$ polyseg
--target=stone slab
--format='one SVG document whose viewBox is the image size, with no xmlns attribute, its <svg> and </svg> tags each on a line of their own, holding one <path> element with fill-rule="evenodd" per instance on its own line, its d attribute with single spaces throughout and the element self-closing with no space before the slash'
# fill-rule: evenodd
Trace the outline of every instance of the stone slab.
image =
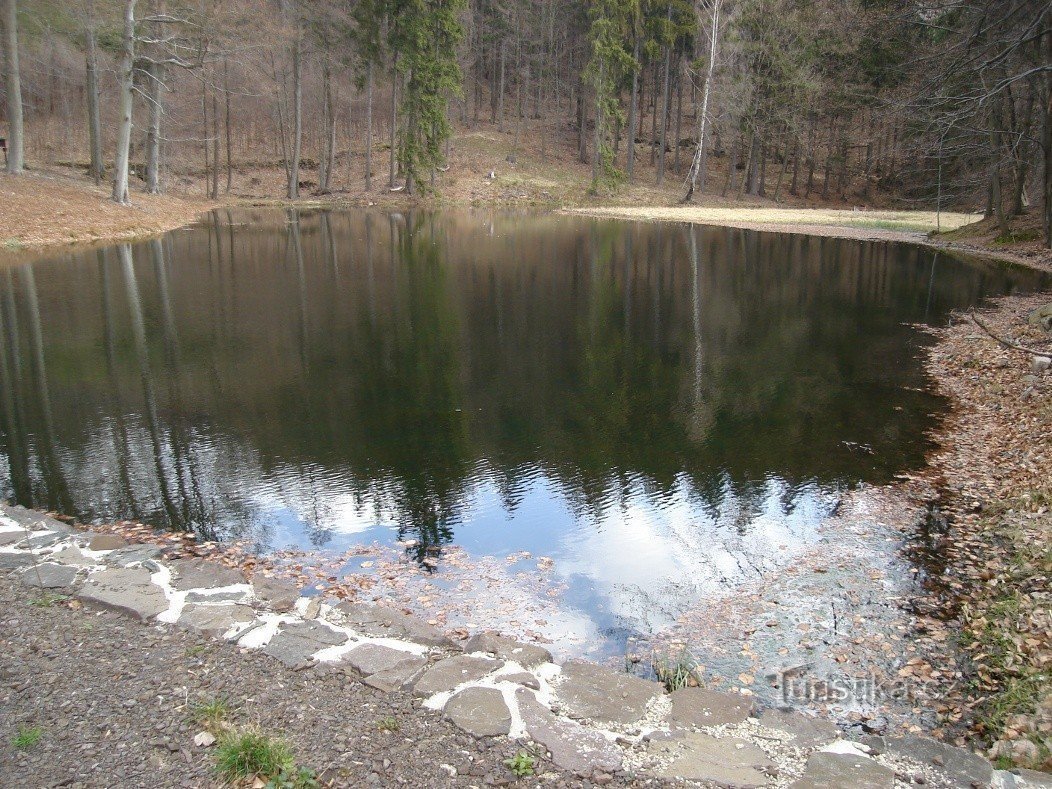
<svg viewBox="0 0 1052 789">
<path fill-rule="evenodd" d="M 677 690 L 671 694 L 672 706 L 669 719 L 675 728 L 689 728 L 699 726 L 710 726 L 731 725 L 743 722 L 751 715 L 754 706 L 752 701 L 740 695 L 722 692 L 701 688 L 693 687 Z"/>
<path fill-rule="evenodd" d="M 521 716 L 529 737 L 547 749 L 551 754 L 553 762 L 559 767 L 588 778 L 597 772 L 612 773 L 622 768 L 622 752 L 601 734 L 578 723 L 555 715 L 537 700 L 535 694 L 523 688 L 516 691 L 516 699 Z"/>
<path fill-rule="evenodd" d="M 423 672 L 427 665 L 427 660 L 422 657 L 414 657 L 393 668 L 371 674 L 363 679 L 364 683 L 379 690 L 386 692 L 409 690 Z"/>
<path fill-rule="evenodd" d="M 854 789 L 892 789 L 895 785 L 895 775 L 894 771 L 870 758 L 846 754 L 818 752 L 809 757 L 803 774 L 791 784 L 791 789 L 843 789 L 848 786 Z"/>
<path fill-rule="evenodd" d="M 450 691 L 467 682 L 476 681 L 504 666 L 504 661 L 470 655 L 456 655 L 442 660 L 430 667 L 414 685 L 414 693 L 419 696 L 427 696 Z"/>
<path fill-rule="evenodd" d="M 527 672 L 516 672 L 512 673 L 499 675 L 499 681 L 506 682 L 537 690 L 539 690 L 540 686 L 539 680 L 534 674 Z"/>
<path fill-rule="evenodd" d="M 150 573 L 146 568 L 137 567 L 133 568 L 110 568 L 90 574 L 77 593 L 81 598 L 131 615 L 143 620 L 153 617 L 168 609 L 169 605 L 163 589 L 150 581 Z"/>
<path fill-rule="evenodd" d="M 16 505 L 3 505 L 0 509 L 3 515 L 15 521 L 20 527 L 35 531 L 46 529 L 50 531 L 68 535 L 77 531 L 68 525 L 56 519 L 39 512 Z"/>
<path fill-rule="evenodd" d="M 10 545 L 24 539 L 26 535 L 23 530 L 7 530 L 5 531 L 0 531 L 0 546 Z"/>
<path fill-rule="evenodd" d="M 113 551 L 105 556 L 104 562 L 109 565 L 120 567 L 128 567 L 146 562 L 155 559 L 161 555 L 161 550 L 157 546 L 143 543 L 136 543 Z"/>
<path fill-rule="evenodd" d="M 74 546 L 70 546 L 51 554 L 49 558 L 56 561 L 66 564 L 84 567 L 94 566 L 97 563 L 92 559 L 88 557 L 78 548 Z"/>
<path fill-rule="evenodd" d="M 205 605 L 191 603 L 184 607 L 178 619 L 177 624 L 214 637 L 220 637 L 237 625 L 249 623 L 255 619 L 255 612 L 250 606 L 237 604 Z"/>
<path fill-rule="evenodd" d="M 185 602 L 190 603 L 213 603 L 236 602 L 243 602 L 246 597 L 246 592 L 237 590 L 210 593 L 208 590 L 193 590 L 186 593 Z"/>
<path fill-rule="evenodd" d="M 828 721 L 816 717 L 787 710 L 770 708 L 763 711 L 759 718 L 760 723 L 770 729 L 789 734 L 793 736 L 792 744 L 797 747 L 806 749 L 826 744 L 835 740 L 841 735 L 838 728 Z"/>
<path fill-rule="evenodd" d="M 334 607 L 348 627 L 367 635 L 401 639 L 427 646 L 454 648 L 453 642 L 438 630 L 421 619 L 390 607 L 376 604 L 345 601 Z"/>
<path fill-rule="evenodd" d="M 379 644 L 367 643 L 355 647 L 346 653 L 343 657 L 344 662 L 360 674 L 367 676 L 396 668 L 404 663 L 417 661 L 418 657 L 408 652 Z"/>
<path fill-rule="evenodd" d="M 476 737 L 507 735 L 510 731 L 511 721 L 511 713 L 501 692 L 493 688 L 469 687 L 453 695 L 447 702 L 443 710 L 444 716 L 464 731 Z"/>
<path fill-rule="evenodd" d="M 569 661 L 562 667 L 561 680 L 556 690 L 557 697 L 562 702 L 569 717 L 576 719 L 589 719 L 604 723 L 632 723 L 643 717 L 650 702 L 663 693 L 663 687 L 658 683 L 583 661 Z"/>
<path fill-rule="evenodd" d="M 532 668 L 553 660 L 551 653 L 546 649 L 538 645 L 522 643 L 494 632 L 482 632 L 473 636 L 462 646 L 465 653 L 483 652 L 502 660 L 517 663 L 525 668 Z"/>
<path fill-rule="evenodd" d="M 345 634 L 315 621 L 306 621 L 285 625 L 264 647 L 263 652 L 290 667 L 297 667 L 310 661 L 315 653 L 326 648 L 343 644 L 349 639 Z"/>
<path fill-rule="evenodd" d="M 67 539 L 67 534 L 58 532 L 48 532 L 50 533 L 36 535 L 23 540 L 17 543 L 14 547 L 24 550 L 29 549 L 47 548 L 52 546 Z"/>
<path fill-rule="evenodd" d="M 718 738 L 699 732 L 687 732 L 681 737 L 650 741 L 648 754 L 658 760 L 653 772 L 661 777 L 699 781 L 744 788 L 761 787 L 773 782 L 774 764 L 760 748 L 746 741 L 731 737 Z"/>
<path fill-rule="evenodd" d="M 28 567 L 22 574 L 22 580 L 24 584 L 39 588 L 65 590 L 72 588 L 76 582 L 80 572 L 78 568 L 46 561 L 34 567 Z"/>
<path fill-rule="evenodd" d="M 26 553 L 0 552 L 0 570 L 18 570 L 32 565 L 39 559 L 32 554 Z"/>
<path fill-rule="evenodd" d="M 245 583 L 245 578 L 239 571 L 214 562 L 203 559 L 196 558 L 178 560 L 171 563 L 170 568 L 172 572 L 172 585 L 174 589 L 181 591 L 195 589 L 223 587 Z"/>
<path fill-rule="evenodd" d="M 986 786 L 992 779 L 993 767 L 986 759 L 962 748 L 958 748 L 926 737 L 908 736 L 899 738 L 885 737 L 885 746 L 888 753 L 909 759 L 932 767 L 943 774 L 953 782 L 967 787 L 975 783 Z"/>
<path fill-rule="evenodd" d="M 90 538 L 87 545 L 88 549 L 94 551 L 107 551 L 114 550 L 125 547 L 129 544 L 122 536 L 111 534 L 93 534 Z"/>
<path fill-rule="evenodd" d="M 281 579 L 269 578 L 257 573 L 251 580 L 252 590 L 256 597 L 265 602 L 272 611 L 279 613 L 284 613 L 292 610 L 300 594 L 300 587 L 292 582 Z"/>
</svg>

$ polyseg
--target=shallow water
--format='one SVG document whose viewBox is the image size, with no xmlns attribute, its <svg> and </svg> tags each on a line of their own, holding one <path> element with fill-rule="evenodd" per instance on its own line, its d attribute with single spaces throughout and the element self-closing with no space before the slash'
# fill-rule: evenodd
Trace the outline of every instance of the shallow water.
<svg viewBox="0 0 1052 789">
<path fill-rule="evenodd" d="M 521 551 L 552 559 L 560 609 L 572 628 L 585 623 L 602 641 L 660 629 L 697 601 L 784 565 L 811 544 L 844 490 L 922 465 L 928 430 L 944 405 L 928 392 L 919 356 L 926 337 L 910 323 L 944 321 L 950 310 L 1042 284 L 1034 273 L 952 259 L 910 246 L 722 229 L 491 212 L 410 214 L 218 212 L 209 221 L 151 242 L 70 253 L 1 272 L 3 492 L 20 503 L 70 513 L 89 523 L 129 518 L 222 540 L 248 540 L 262 553 L 293 546 L 333 553 L 374 541 L 424 561 L 441 579 L 444 547 L 458 545 L 471 557 L 503 557 Z"/>
</svg>

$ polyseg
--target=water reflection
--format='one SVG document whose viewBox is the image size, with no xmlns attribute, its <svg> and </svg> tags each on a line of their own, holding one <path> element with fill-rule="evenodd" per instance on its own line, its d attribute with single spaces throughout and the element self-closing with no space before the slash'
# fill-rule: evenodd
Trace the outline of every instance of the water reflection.
<svg viewBox="0 0 1052 789">
<path fill-rule="evenodd" d="M 493 214 L 215 213 L 198 227 L 145 243 L 72 254 L 0 273 L 0 409 L 7 495 L 21 503 L 74 513 L 84 520 L 137 519 L 218 539 L 250 539 L 262 550 L 293 545 L 340 548 L 359 541 L 413 539 L 418 557 L 453 540 L 477 553 L 498 555 L 522 549 L 553 556 L 581 602 L 611 627 L 627 619 L 642 627 L 670 618 L 682 602 L 768 569 L 808 542 L 843 487 L 919 465 L 936 401 L 925 393 L 914 321 L 936 321 L 987 296 L 1039 285 L 1038 275 L 943 259 L 910 247 L 721 229 Z"/>
</svg>

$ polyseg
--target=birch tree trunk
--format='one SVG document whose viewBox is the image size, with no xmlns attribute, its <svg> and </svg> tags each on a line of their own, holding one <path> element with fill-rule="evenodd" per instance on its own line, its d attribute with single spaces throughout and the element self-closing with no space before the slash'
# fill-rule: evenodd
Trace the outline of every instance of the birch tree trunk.
<svg viewBox="0 0 1052 789">
<path fill-rule="evenodd" d="M 95 6 L 94 0 L 87 0 L 87 18 L 85 32 L 86 88 L 90 157 L 90 174 L 98 186 L 104 174 L 99 96 L 97 42 Z"/>
<path fill-rule="evenodd" d="M 23 114 L 18 47 L 17 14 L 17 0 L 5 0 L 4 11 L 4 40 L 8 116 L 7 155 L 7 173 L 18 174 L 22 172 L 24 167 L 24 141 Z"/>
<path fill-rule="evenodd" d="M 300 23 L 298 18 L 295 23 L 296 27 L 292 53 L 293 77 L 293 124 L 292 157 L 288 190 L 288 198 L 293 199 L 299 198 L 299 174 L 302 143 L 302 61 L 301 42 L 302 34 Z"/>
<path fill-rule="evenodd" d="M 132 126 L 135 35 L 135 10 L 136 0 L 125 0 L 123 16 L 122 53 L 118 71 L 119 83 L 119 113 L 112 199 L 116 202 L 126 205 L 129 201 L 129 163 Z"/>
<path fill-rule="evenodd" d="M 162 99 L 163 80 L 165 75 L 163 65 L 159 62 L 164 54 L 160 50 L 160 45 L 154 45 L 150 48 L 153 57 L 146 67 L 149 110 L 149 123 L 147 133 L 147 152 L 146 173 L 147 191 L 151 194 L 159 194 L 161 190 L 160 185 L 160 178 Z M 162 37 L 161 24 L 154 23 L 153 37 L 159 41 Z M 161 0 L 156 5 L 157 14 L 162 15 L 166 13 L 166 3 Z"/>
<path fill-rule="evenodd" d="M 687 191 L 681 202 L 689 202 L 693 197 L 703 165 L 705 154 L 705 140 L 709 100 L 714 69 L 717 53 L 717 43 L 720 8 L 722 0 L 713 0 L 712 15 L 712 23 L 709 60 L 707 67 L 700 111 L 698 113 L 698 139 L 697 146 L 687 178 Z"/>
</svg>

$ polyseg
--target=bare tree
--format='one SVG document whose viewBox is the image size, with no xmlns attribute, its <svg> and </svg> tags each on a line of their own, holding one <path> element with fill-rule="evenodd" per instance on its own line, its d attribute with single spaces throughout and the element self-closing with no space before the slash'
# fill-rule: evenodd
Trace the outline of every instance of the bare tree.
<svg viewBox="0 0 1052 789">
<path fill-rule="evenodd" d="M 712 0 L 711 11 L 710 49 L 703 90 L 701 105 L 697 112 L 698 120 L 698 133 L 697 146 L 687 178 L 687 190 L 681 202 L 689 202 L 693 197 L 696 188 L 699 175 L 703 167 L 705 155 L 705 146 L 709 99 L 717 54 L 717 48 L 720 14 L 722 0 Z M 703 6 L 699 1 L 697 8 L 699 19 L 702 12 Z"/>
<path fill-rule="evenodd" d="M 133 107 L 135 40 L 135 12 L 136 0 L 124 0 L 123 12 L 122 53 L 118 70 L 119 88 L 119 107 L 117 141 L 115 160 L 112 200 L 126 205 L 129 201 L 129 165 Z"/>
<path fill-rule="evenodd" d="M 8 110 L 7 173 L 18 174 L 22 172 L 24 167 L 24 130 L 20 68 L 19 63 L 18 43 L 17 0 L 5 0 L 4 11 L 5 53 L 5 64 Z"/>
</svg>

